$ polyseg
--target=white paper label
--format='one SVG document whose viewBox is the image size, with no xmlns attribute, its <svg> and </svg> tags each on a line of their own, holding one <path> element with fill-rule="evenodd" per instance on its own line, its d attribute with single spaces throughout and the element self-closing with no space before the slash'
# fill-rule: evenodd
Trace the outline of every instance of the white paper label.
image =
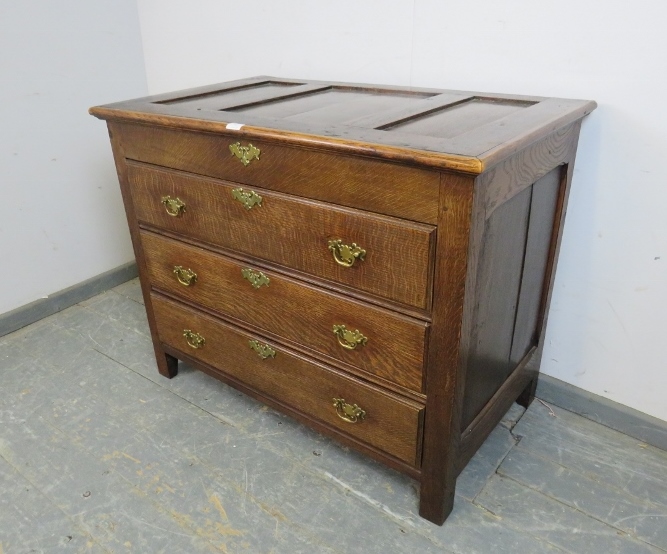
<svg viewBox="0 0 667 554">
<path fill-rule="evenodd" d="M 245 124 L 237 123 L 229 123 L 226 125 L 226 129 L 235 130 L 240 130 L 244 125 Z"/>
</svg>

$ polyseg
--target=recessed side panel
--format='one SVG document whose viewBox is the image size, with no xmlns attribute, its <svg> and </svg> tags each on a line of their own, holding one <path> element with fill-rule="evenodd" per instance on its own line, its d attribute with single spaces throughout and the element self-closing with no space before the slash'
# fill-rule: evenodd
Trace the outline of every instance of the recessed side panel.
<svg viewBox="0 0 667 554">
<path fill-rule="evenodd" d="M 545 276 L 547 269 L 553 232 L 554 221 L 560 186 L 562 166 L 558 166 L 533 185 L 526 249 L 517 312 L 510 362 L 513 368 L 536 344 L 541 331 L 538 322 L 542 321 Z"/>
<path fill-rule="evenodd" d="M 463 408 L 461 422 L 462 430 L 466 429 L 515 368 L 509 363 L 520 289 L 530 207 L 532 187 L 528 187 L 494 211 L 486 223 L 480 255 L 475 296 L 475 312 L 466 379 Z"/>
<path fill-rule="evenodd" d="M 384 126 L 380 129 L 390 132 L 395 131 L 412 134 L 444 138 L 453 138 L 464 133 L 502 118 L 513 113 L 535 104 L 535 102 L 475 97 L 468 100 L 422 116 L 416 116 L 404 121 Z"/>
</svg>

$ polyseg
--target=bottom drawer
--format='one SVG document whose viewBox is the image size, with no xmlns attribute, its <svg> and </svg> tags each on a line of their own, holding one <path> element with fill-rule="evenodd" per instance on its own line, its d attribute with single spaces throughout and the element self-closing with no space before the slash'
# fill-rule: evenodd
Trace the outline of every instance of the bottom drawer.
<svg viewBox="0 0 667 554">
<path fill-rule="evenodd" d="M 244 383 L 251 388 L 327 425 L 365 442 L 413 466 L 417 465 L 422 406 L 417 403 L 397 397 L 316 362 L 309 360 L 274 343 L 268 343 L 229 324 L 153 293 L 152 300 L 159 337 L 163 344 L 187 353 L 192 357 L 208 364 Z"/>
</svg>

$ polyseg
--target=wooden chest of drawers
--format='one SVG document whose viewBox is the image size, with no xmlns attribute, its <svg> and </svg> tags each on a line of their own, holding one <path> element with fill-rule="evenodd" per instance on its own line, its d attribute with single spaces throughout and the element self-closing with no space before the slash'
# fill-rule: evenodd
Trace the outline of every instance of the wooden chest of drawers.
<svg viewBox="0 0 667 554">
<path fill-rule="evenodd" d="M 549 302 L 581 119 L 596 107 L 594 102 L 423 89 L 410 89 L 261 77 L 93 108 L 90 113 L 107 121 L 140 274 L 160 374 L 175 377 L 179 358 L 317 429 L 421 481 L 420 514 L 441 524 L 452 508 L 457 475 L 515 399 L 527 407 L 535 392 Z"/>
</svg>

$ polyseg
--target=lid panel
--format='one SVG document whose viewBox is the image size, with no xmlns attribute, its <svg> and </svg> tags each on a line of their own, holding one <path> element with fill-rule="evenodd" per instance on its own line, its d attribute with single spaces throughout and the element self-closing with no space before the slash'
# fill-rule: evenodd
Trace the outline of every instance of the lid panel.
<svg viewBox="0 0 667 554">
<path fill-rule="evenodd" d="M 535 104 L 535 102 L 474 97 L 468 100 L 440 110 L 434 111 L 422 116 L 418 114 L 407 120 L 383 126 L 378 129 L 388 131 L 396 131 L 440 138 L 453 138 L 464 133 L 502 118 L 513 113 Z"/>
<path fill-rule="evenodd" d="M 288 82 L 266 81 L 259 83 L 222 90 L 210 92 L 198 95 L 181 97 L 173 100 L 157 102 L 159 104 L 187 106 L 187 107 L 198 110 L 220 110 L 230 105 L 250 102 L 263 99 L 268 95 L 274 92 L 285 91 L 291 87 L 295 87 L 304 84 L 299 82 Z"/>
<path fill-rule="evenodd" d="M 262 117 L 327 124 L 334 123 L 342 123 L 356 119 L 364 115 L 381 112 L 388 109 L 392 109 L 413 103 L 435 95 L 431 93 L 424 93 L 337 87 L 331 87 L 327 90 L 311 92 L 294 97 L 269 100 L 249 106 L 242 106 L 229 108 L 225 111 L 237 112 Z"/>
</svg>

